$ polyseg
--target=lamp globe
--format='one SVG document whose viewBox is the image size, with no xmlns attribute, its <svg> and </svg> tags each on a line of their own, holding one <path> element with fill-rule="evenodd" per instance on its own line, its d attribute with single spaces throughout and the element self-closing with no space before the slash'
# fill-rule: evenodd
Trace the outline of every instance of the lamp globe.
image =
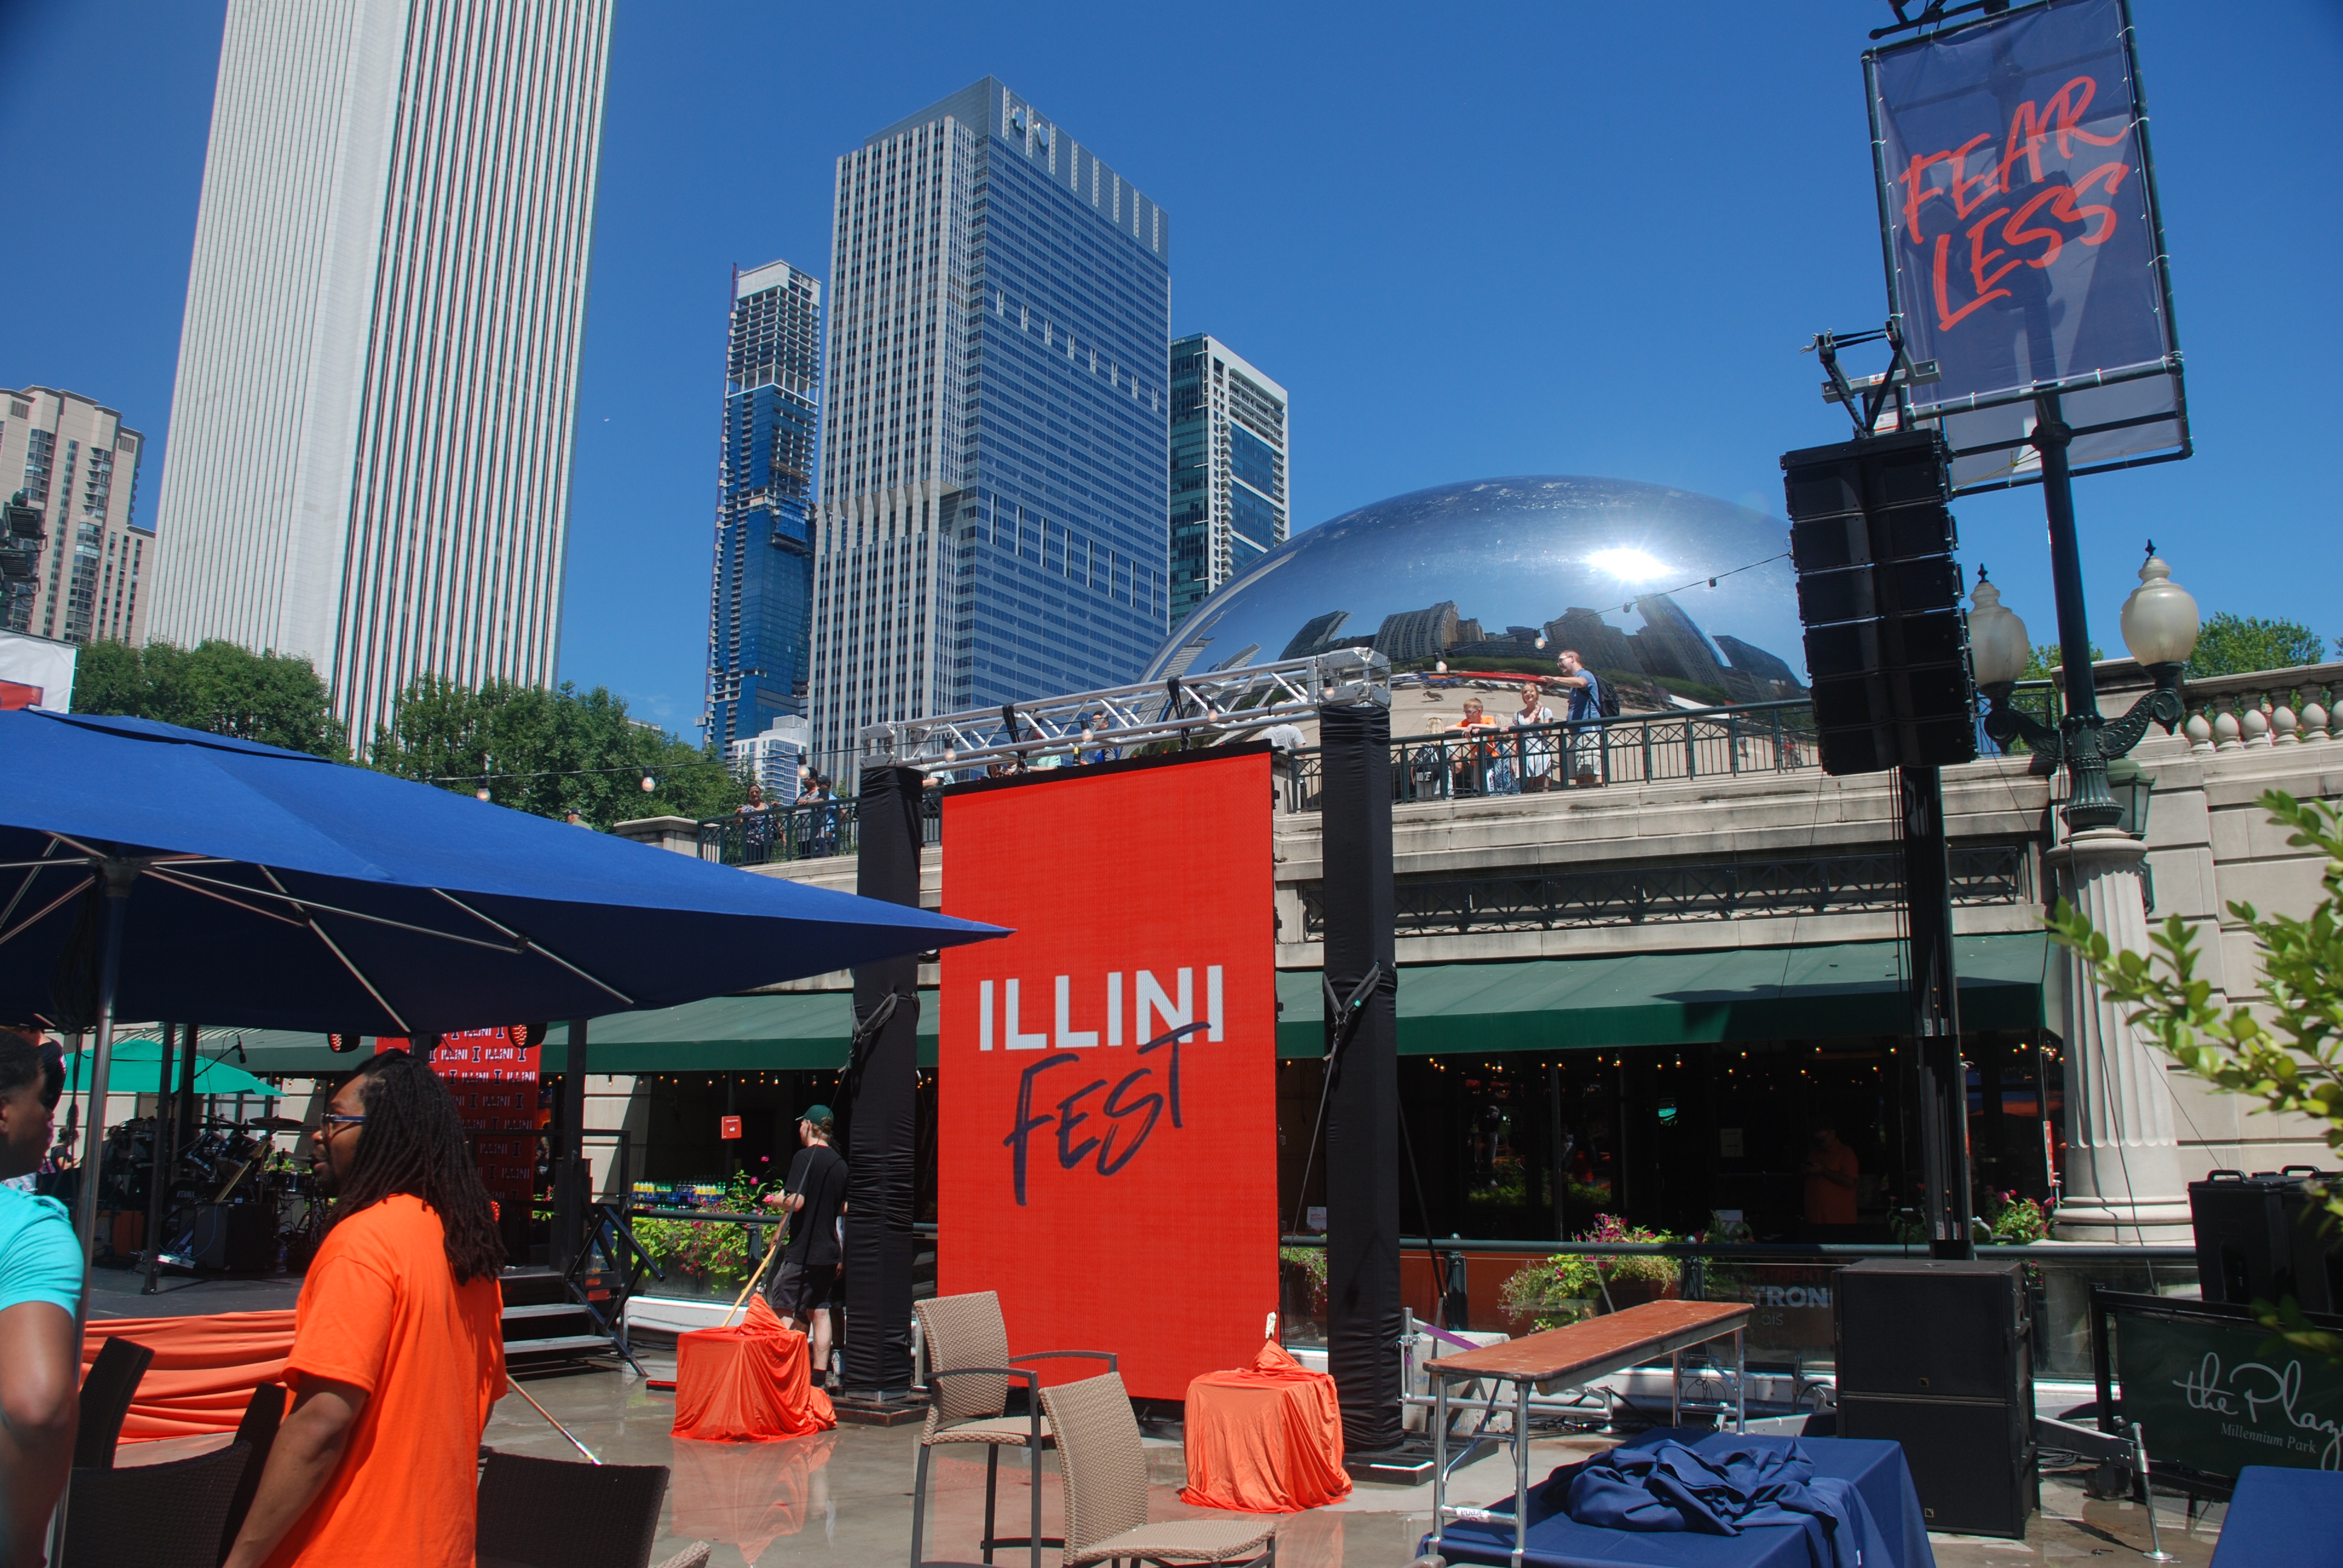
<svg viewBox="0 0 2343 1568">
<path fill-rule="evenodd" d="M 1974 675 L 1980 688 L 2009 687 L 2023 676 L 2030 657 L 2028 633 L 2020 617 L 2002 604 L 1999 589 L 1986 579 L 1982 567 L 1971 595 L 1972 608 L 1968 616 Z"/>
<path fill-rule="evenodd" d="M 2197 602 L 2183 587 L 2170 580 L 2169 566 L 2154 554 L 2151 542 L 2148 557 L 2139 572 L 2140 585 L 2128 596 L 2121 609 L 2120 627 L 2125 644 L 2135 659 L 2144 667 L 2184 664 L 2194 651 L 2199 635 L 2200 622 Z"/>
</svg>

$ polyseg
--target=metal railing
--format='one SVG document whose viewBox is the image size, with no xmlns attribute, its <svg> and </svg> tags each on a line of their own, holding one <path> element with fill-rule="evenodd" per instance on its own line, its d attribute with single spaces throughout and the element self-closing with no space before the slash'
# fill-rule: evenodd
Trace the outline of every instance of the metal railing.
<svg viewBox="0 0 2343 1568">
<path fill-rule="evenodd" d="M 1417 736 L 1395 736 L 1391 742 L 1393 799 L 1405 802 L 1492 797 L 1601 786 L 1800 770 L 1819 766 L 1811 703 L 1801 699 L 1726 708 L 1629 715 L 1496 729 L 1472 735 L 1447 729 Z M 1288 809 L 1315 811 L 1321 805 L 1323 759 L 1316 748 L 1295 750 L 1285 775 Z"/>
<path fill-rule="evenodd" d="M 859 801 L 848 797 L 739 812 L 698 822 L 699 852 L 701 859 L 738 867 L 854 855 L 859 848 Z M 930 793 L 922 802 L 922 843 L 930 846 L 940 843 L 940 802 Z"/>
</svg>

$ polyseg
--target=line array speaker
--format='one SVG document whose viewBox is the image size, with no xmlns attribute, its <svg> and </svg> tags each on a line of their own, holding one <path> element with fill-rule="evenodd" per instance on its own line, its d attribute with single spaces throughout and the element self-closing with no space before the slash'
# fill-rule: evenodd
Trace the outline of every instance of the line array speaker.
<svg viewBox="0 0 2343 1568">
<path fill-rule="evenodd" d="M 1898 766 L 1937 767 L 1972 760 L 1976 754 L 1976 698 L 1949 498 L 1950 454 L 1940 435 L 1930 428 L 1789 452 L 1781 457 L 1799 604 L 1824 769 L 1834 774 L 1877 771 Z"/>
<path fill-rule="evenodd" d="M 2021 1268 L 2016 1263 L 1874 1259 L 1839 1271 L 1834 1287 L 1837 1333 L 1838 1436 L 1896 1441 L 1903 1446 L 1929 1529 L 2024 1538 L 2028 1515 L 2039 1507 L 2038 1471 L 2034 1442 L 2030 1309 Z"/>
</svg>

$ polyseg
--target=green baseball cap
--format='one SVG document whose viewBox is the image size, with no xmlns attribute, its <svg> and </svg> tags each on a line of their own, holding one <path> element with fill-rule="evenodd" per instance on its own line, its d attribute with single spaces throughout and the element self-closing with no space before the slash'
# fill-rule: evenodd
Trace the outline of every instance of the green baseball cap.
<svg viewBox="0 0 2343 1568">
<path fill-rule="evenodd" d="M 811 1123 L 817 1130 L 827 1134 L 834 1129 L 834 1115 L 830 1108 L 821 1104 L 815 1104 L 809 1107 L 800 1114 L 799 1121 Z"/>
</svg>

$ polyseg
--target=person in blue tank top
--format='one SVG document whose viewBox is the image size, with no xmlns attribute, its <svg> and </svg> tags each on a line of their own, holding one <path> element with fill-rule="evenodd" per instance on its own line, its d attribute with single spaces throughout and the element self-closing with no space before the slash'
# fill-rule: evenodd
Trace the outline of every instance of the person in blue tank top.
<svg viewBox="0 0 2343 1568">
<path fill-rule="evenodd" d="M 50 1517 L 67 1477 L 77 1423 L 80 1362 L 77 1320 L 84 1283 L 81 1250 L 63 1204 L 13 1185 L 0 1185 L 0 1561 L 32 1568 L 44 1564 Z M 64 1076 L 61 1050 L 34 1031 L 0 1026 L 0 1182 L 35 1172 L 50 1146 Z"/>
</svg>

